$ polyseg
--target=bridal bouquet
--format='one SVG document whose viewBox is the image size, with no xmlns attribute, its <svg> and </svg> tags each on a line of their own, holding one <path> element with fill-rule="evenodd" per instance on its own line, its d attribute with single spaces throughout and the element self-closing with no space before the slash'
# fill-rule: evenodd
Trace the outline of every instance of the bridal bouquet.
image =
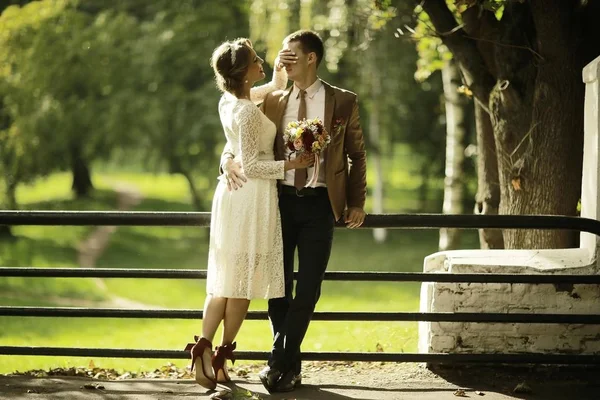
<svg viewBox="0 0 600 400">
<path fill-rule="evenodd" d="M 298 155 L 306 153 L 311 153 L 315 155 L 315 165 L 313 169 L 313 174 L 311 178 L 307 183 L 307 187 L 312 185 L 317 182 L 319 172 L 320 160 L 320 156 L 332 139 L 319 118 L 314 119 L 304 119 L 300 121 L 293 121 L 288 123 L 283 134 L 284 141 L 287 147 Z"/>
</svg>

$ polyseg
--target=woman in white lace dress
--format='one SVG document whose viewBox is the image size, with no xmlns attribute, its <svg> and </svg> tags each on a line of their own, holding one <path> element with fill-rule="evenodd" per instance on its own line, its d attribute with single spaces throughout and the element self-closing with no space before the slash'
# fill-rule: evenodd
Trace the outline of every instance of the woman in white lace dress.
<svg viewBox="0 0 600 400">
<path fill-rule="evenodd" d="M 220 176 L 213 200 L 208 263 L 207 296 L 204 307 L 202 337 L 189 345 L 186 349 L 191 351 L 192 369 L 196 363 L 196 381 L 206 388 L 214 389 L 217 383 L 230 381 L 225 365 L 227 359 L 234 361 L 235 338 L 245 317 L 251 299 L 284 297 L 283 249 L 276 183 L 277 179 L 284 179 L 284 171 L 311 166 L 313 160 L 301 157 L 288 161 L 275 161 L 273 151 L 276 127 L 256 106 L 269 93 L 278 89 L 284 89 L 287 82 L 287 75 L 280 62 L 293 63 L 296 57 L 289 51 L 281 51 L 275 64 L 273 80 L 268 84 L 255 88 L 251 87 L 266 76 L 262 68 L 263 60 L 256 54 L 248 38 L 222 43 L 213 53 L 212 64 L 219 88 L 224 92 L 219 104 L 219 113 L 227 141 L 226 148 L 230 148 L 242 165 L 244 173 L 248 180 L 244 187 L 237 190 L 228 190 L 227 179 Z M 221 344 L 212 355 L 212 340 L 221 321 L 223 321 L 223 336 Z"/>
</svg>

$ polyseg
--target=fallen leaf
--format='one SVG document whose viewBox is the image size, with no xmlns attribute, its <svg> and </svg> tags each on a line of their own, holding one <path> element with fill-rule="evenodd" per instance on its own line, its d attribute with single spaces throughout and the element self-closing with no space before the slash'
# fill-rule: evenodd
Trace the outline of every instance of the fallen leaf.
<svg viewBox="0 0 600 400">
<path fill-rule="evenodd" d="M 516 177 L 511 180 L 512 185 L 514 190 L 517 191 L 521 190 L 521 182 L 520 177 Z"/>
<path fill-rule="evenodd" d="M 126 379 L 131 378 L 131 373 L 127 372 L 123 373 L 125 374 L 120 375 L 117 379 Z"/>
<path fill-rule="evenodd" d="M 518 393 L 532 393 L 532 389 L 528 386 L 526 382 L 524 382 L 517 384 L 518 385 L 514 388 L 513 392 Z"/>
</svg>

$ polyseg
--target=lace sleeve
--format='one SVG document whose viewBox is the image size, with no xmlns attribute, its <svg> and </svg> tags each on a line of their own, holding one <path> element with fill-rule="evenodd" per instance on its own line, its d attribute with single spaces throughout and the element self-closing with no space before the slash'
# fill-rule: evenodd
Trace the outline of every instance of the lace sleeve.
<svg viewBox="0 0 600 400">
<path fill-rule="evenodd" d="M 265 161 L 259 160 L 259 136 L 262 125 L 260 110 L 255 106 L 247 102 L 233 117 L 239 131 L 240 137 L 240 147 L 238 156 L 241 158 L 241 162 L 244 173 L 248 178 L 273 179 L 284 179 L 284 161 Z"/>
<path fill-rule="evenodd" d="M 273 73 L 272 81 L 263 85 L 252 88 L 250 92 L 250 98 L 253 103 L 257 104 L 261 103 L 268 94 L 276 90 L 281 90 L 285 89 L 287 84 L 288 78 L 287 73 L 283 67 L 279 72 L 275 66 Z"/>
</svg>

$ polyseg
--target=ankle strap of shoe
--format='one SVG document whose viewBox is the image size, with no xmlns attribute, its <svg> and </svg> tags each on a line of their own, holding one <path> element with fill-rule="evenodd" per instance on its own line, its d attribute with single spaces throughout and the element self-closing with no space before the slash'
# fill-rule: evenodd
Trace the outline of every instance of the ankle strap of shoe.
<svg viewBox="0 0 600 400">
<path fill-rule="evenodd" d="M 233 364 L 235 361 L 235 356 L 233 352 L 236 348 L 236 342 L 232 342 L 234 343 L 218 346 L 216 350 L 218 354 L 222 354 L 223 357 L 230 360 L 231 360 Z"/>
</svg>

